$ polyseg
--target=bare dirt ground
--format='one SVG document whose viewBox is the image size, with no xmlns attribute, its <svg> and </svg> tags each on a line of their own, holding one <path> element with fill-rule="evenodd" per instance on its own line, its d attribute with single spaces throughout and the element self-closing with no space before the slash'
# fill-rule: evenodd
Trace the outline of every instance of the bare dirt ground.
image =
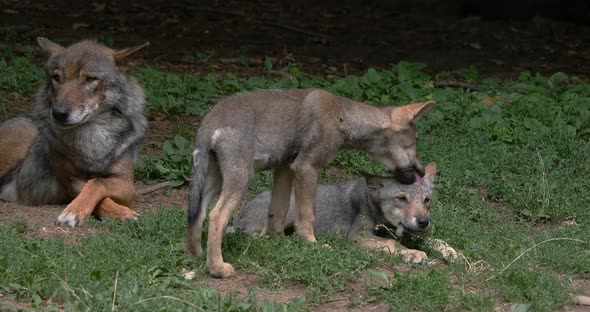
<svg viewBox="0 0 590 312">
<path fill-rule="evenodd" d="M 16 53 L 26 53 L 28 46 L 34 46 L 36 36 L 43 36 L 64 44 L 87 38 L 98 39 L 114 47 L 121 48 L 149 41 L 151 45 L 142 55 L 144 65 L 199 74 L 232 72 L 243 75 L 265 72 L 263 60 L 270 56 L 275 67 L 285 66 L 290 54 L 303 71 L 338 76 L 363 73 L 369 67 L 386 68 L 401 61 L 416 61 L 426 63 L 430 72 L 454 70 L 475 64 L 482 74 L 496 76 L 512 76 L 524 70 L 545 73 L 561 71 L 588 78 L 590 74 L 590 25 L 582 23 L 536 16 L 532 14 L 520 19 L 503 18 L 494 20 L 494 12 L 486 12 L 486 8 L 471 11 L 461 7 L 459 1 L 417 1 L 405 6 L 403 1 L 275 1 L 265 0 L 243 1 L 163 1 L 147 0 L 77 2 L 65 1 L 0 0 L 0 49 L 9 48 Z M 23 219 L 42 237 L 76 237 L 97 231 L 90 228 L 62 228 L 52 225 L 64 206 L 28 207 L 0 202 L 0 225 Z M 367 276 L 363 276 L 346 291 L 335 294 L 333 300 L 312 308 L 318 311 L 385 311 L 389 308 L 384 304 L 352 305 L 373 281 Z M 168 188 L 137 197 L 136 209 L 140 212 L 157 207 L 186 206 L 187 188 L 173 189 Z M 247 294 L 247 286 L 257 286 L 259 279 L 254 275 L 241 273 L 229 280 L 204 279 L 202 282 L 225 293 Z M 278 291 L 261 290 L 260 297 L 285 302 L 305 295 L 305 287 L 293 284 Z M 144 141 L 162 142 L 171 137 L 173 122 L 150 120 L 150 129 Z M 199 117 L 185 117 L 174 122 L 197 127 Z M 586 293 L 590 293 L 588 280 L 580 279 L 575 281 Z M 9 103 L 9 110 L 14 111 L 23 110 L 27 103 Z M 565 311 L 586 311 L 578 306 L 567 306 Z"/>
<path fill-rule="evenodd" d="M 118 48 L 150 41 L 151 45 L 145 56 L 146 64 L 201 73 L 216 71 L 237 71 L 247 73 L 260 68 L 265 57 L 273 57 L 279 64 L 290 52 L 305 71 L 328 72 L 337 75 L 364 72 L 369 66 L 388 67 L 401 61 L 419 61 L 428 64 L 433 71 L 452 70 L 475 64 L 482 73 L 502 75 L 528 70 L 546 72 L 564 71 L 571 74 L 586 75 L 590 73 L 590 26 L 533 15 L 538 11 L 533 2 L 528 1 L 530 8 L 524 8 L 527 17 L 519 16 L 518 4 L 499 6 L 492 2 L 473 10 L 461 5 L 461 1 L 338 1 L 271 1 L 267 0 L 245 1 L 149 1 L 79 2 L 64 1 L 0 0 L 0 33 L 4 33 L 4 42 L 0 44 L 22 50 L 24 45 L 34 45 L 36 36 L 44 36 L 59 42 L 68 43 L 85 38 L 97 38 Z M 566 2 L 559 8 L 577 9 Z M 515 14 L 493 14 L 502 9 Z M 581 3 L 581 15 L 588 5 Z M 546 9 L 538 12 L 552 14 L 552 10 Z M 512 15 L 521 19 L 506 19 Z M 505 18 L 494 20 L 494 15 Z"/>
</svg>

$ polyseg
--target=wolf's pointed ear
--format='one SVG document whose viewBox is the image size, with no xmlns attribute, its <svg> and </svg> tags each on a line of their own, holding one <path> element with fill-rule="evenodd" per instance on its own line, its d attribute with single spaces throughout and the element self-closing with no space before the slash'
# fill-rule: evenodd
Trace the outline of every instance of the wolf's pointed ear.
<svg viewBox="0 0 590 312">
<path fill-rule="evenodd" d="M 419 103 L 415 103 L 402 106 L 396 108 L 391 111 L 391 118 L 394 123 L 398 125 L 406 123 L 414 122 L 432 110 L 435 106 L 436 102 L 431 100 L 426 102 Z"/>
<path fill-rule="evenodd" d="M 38 37 L 37 40 L 38 43 L 41 48 L 46 54 L 51 55 L 61 51 L 65 49 L 64 47 L 58 44 L 53 42 L 46 38 L 42 37 Z"/>
<path fill-rule="evenodd" d="M 406 116 L 410 117 L 410 121 L 415 121 L 419 119 L 423 116 L 427 114 L 433 109 L 437 102 L 433 101 L 428 101 L 428 102 L 409 104 L 405 106 L 408 108 L 408 115 Z"/>
<path fill-rule="evenodd" d="M 434 183 L 436 180 L 437 164 L 434 162 L 428 164 L 425 168 L 425 173 L 424 180 L 427 186 L 431 188 L 435 187 L 434 186 Z"/>
<path fill-rule="evenodd" d="M 425 168 L 425 173 L 424 177 L 432 177 L 436 175 L 437 168 L 437 164 L 434 162 L 430 162 Z"/>
<path fill-rule="evenodd" d="M 126 67 L 127 63 L 127 58 L 133 54 L 143 49 L 144 48 L 149 46 L 149 42 L 144 43 L 144 44 L 120 50 L 113 53 L 113 57 L 117 66 L 120 67 Z"/>
<path fill-rule="evenodd" d="M 383 178 L 379 176 L 373 175 L 363 172 L 361 172 L 361 174 L 364 178 L 366 182 L 367 186 L 368 189 L 370 193 L 373 193 L 378 191 L 384 187 Z"/>
<path fill-rule="evenodd" d="M 400 130 L 407 129 L 414 122 L 424 115 L 431 111 L 435 105 L 435 101 L 426 101 L 428 102 L 416 103 L 410 104 L 402 106 L 390 108 L 390 116 L 391 122 L 390 127 L 396 130 Z"/>
</svg>

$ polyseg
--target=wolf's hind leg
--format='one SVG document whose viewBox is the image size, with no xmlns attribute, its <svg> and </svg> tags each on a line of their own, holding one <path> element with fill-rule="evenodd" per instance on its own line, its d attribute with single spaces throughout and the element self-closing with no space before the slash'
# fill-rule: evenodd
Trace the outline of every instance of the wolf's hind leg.
<svg viewBox="0 0 590 312">
<path fill-rule="evenodd" d="M 38 129 L 30 119 L 21 117 L 8 120 L 0 125 L 0 184 L 2 183 L 3 177 L 11 172 L 24 160 L 28 153 L 29 149 L 38 135 Z"/>
<path fill-rule="evenodd" d="M 234 170 L 228 171 L 223 173 L 222 191 L 220 197 L 215 206 L 209 214 L 208 242 L 207 243 L 207 266 L 211 275 L 215 277 L 225 278 L 230 276 L 235 271 L 231 264 L 224 262 L 221 250 L 222 238 L 224 229 L 233 213 L 238 206 L 243 194 L 246 193 L 248 182 L 253 173 L 245 168 L 241 170 Z"/>
</svg>

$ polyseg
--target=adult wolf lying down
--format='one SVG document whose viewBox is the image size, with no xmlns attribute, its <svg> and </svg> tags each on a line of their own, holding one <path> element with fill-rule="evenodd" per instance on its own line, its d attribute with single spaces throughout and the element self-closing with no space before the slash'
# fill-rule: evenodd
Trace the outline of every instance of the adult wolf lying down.
<svg viewBox="0 0 590 312">
<path fill-rule="evenodd" d="M 148 44 L 116 51 L 92 41 L 83 41 L 64 47 L 45 38 L 38 38 L 38 44 L 49 57 L 45 65 L 46 81 L 38 91 L 30 116 L 12 118 L 0 125 L 0 199 L 30 205 L 68 204 L 55 223 L 59 225 L 77 226 L 88 216 L 93 213 L 98 216 L 125 219 L 135 219 L 137 214 L 129 208 L 133 204 L 135 193 L 133 172 L 138 140 L 142 137 L 148 123 L 144 115 L 145 99 L 143 91 L 137 80 L 128 73 L 127 58 Z"/>
</svg>

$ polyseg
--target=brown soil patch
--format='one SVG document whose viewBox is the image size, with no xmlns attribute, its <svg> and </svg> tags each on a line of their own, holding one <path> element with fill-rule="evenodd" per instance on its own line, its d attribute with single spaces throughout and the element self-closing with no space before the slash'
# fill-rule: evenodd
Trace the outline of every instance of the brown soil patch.
<svg viewBox="0 0 590 312">
<path fill-rule="evenodd" d="M 259 303 L 269 300 L 284 303 L 292 302 L 298 298 L 304 298 L 306 294 L 306 289 L 305 285 L 290 283 L 276 290 L 260 287 L 261 281 L 261 277 L 245 272 L 237 272 L 236 275 L 229 279 L 216 279 L 207 277 L 202 279 L 199 284 L 205 285 L 225 294 L 233 294 L 239 297 L 247 297 L 249 289 L 254 289 Z M 366 294 L 369 288 L 373 285 L 379 285 L 385 282 L 371 277 L 365 271 L 358 280 L 350 284 L 346 290 L 335 292 L 330 298 L 319 304 L 313 304 L 305 306 L 313 311 L 388 311 L 388 305 L 382 302 L 372 303 L 366 303 Z M 378 270 L 394 274 L 390 269 L 380 268 Z"/>
<path fill-rule="evenodd" d="M 576 291 L 576 295 L 590 296 L 590 281 L 587 276 L 583 277 L 584 276 L 579 276 L 572 278 L 572 283 Z M 564 307 L 563 311 L 572 312 L 581 312 L 590 311 L 590 306 L 572 304 Z"/>
<path fill-rule="evenodd" d="M 55 226 L 54 222 L 66 206 L 63 205 L 28 206 L 4 202 L 0 202 L 0 226 L 16 223 L 23 223 L 24 227 L 28 234 L 41 238 L 65 238 L 71 242 L 75 242 L 81 237 L 88 234 L 95 234 L 103 231 L 90 227 L 75 227 L 77 228 Z M 168 187 L 143 195 L 137 196 L 134 210 L 140 213 L 162 207 L 168 208 L 175 204 L 181 207 L 185 207 L 188 196 L 187 188 L 174 188 Z M 147 187 L 144 183 L 136 183 L 136 189 L 140 190 Z"/>
<path fill-rule="evenodd" d="M 567 4 L 549 0 L 556 8 L 540 10 L 535 1 L 497 3 L 492 1 L 475 2 L 465 1 L 285 1 L 221 1 L 177 2 L 150 0 L 137 0 L 93 3 L 64 1 L 0 0 L 0 29 L 5 41 L 0 47 L 9 46 L 15 50 L 25 52 L 25 45 L 34 45 L 36 36 L 44 36 L 65 44 L 85 38 L 98 38 L 119 48 L 148 41 L 152 44 L 143 55 L 148 65 L 203 74 L 214 72 L 240 72 L 246 74 L 265 72 L 264 59 L 271 56 L 274 70 L 282 68 L 289 62 L 287 56 L 292 55 L 304 71 L 339 76 L 349 73 L 362 73 L 369 67 L 388 67 L 403 60 L 424 62 L 436 70 L 453 70 L 475 64 L 481 72 L 493 74 L 510 74 L 524 70 L 547 72 L 561 71 L 582 75 L 590 73 L 590 29 L 587 25 L 587 6 L 581 1 Z M 570 17 L 577 16 L 577 21 L 564 19 L 559 20 L 543 17 L 567 14 L 568 8 Z"/>
</svg>

